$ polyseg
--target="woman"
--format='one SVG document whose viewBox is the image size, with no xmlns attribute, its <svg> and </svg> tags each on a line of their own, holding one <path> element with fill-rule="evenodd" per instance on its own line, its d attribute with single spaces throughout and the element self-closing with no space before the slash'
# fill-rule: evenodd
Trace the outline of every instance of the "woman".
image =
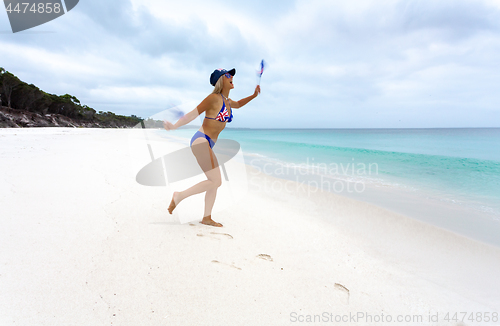
<svg viewBox="0 0 500 326">
<path fill-rule="evenodd" d="M 212 226 L 221 227 L 223 225 L 212 220 L 211 213 L 215 200 L 217 189 L 221 184 L 221 174 L 218 165 L 217 159 L 212 149 L 216 142 L 219 134 L 225 127 L 227 122 L 231 122 L 233 117 L 232 110 L 242 107 L 260 94 L 260 85 L 256 86 L 254 94 L 238 101 L 229 100 L 229 91 L 234 88 L 233 81 L 233 77 L 235 74 L 235 68 L 228 71 L 224 69 L 217 69 L 210 75 L 210 82 L 214 87 L 213 92 L 202 101 L 196 108 L 179 119 L 174 125 L 168 121 L 164 121 L 164 128 L 167 130 L 173 130 L 192 121 L 199 115 L 205 112 L 205 118 L 201 127 L 191 139 L 191 149 L 196 158 L 198 163 L 206 175 L 207 179 L 181 192 L 174 192 L 168 211 L 171 215 L 177 205 L 184 199 L 192 195 L 205 192 L 205 210 L 201 223 Z"/>
</svg>

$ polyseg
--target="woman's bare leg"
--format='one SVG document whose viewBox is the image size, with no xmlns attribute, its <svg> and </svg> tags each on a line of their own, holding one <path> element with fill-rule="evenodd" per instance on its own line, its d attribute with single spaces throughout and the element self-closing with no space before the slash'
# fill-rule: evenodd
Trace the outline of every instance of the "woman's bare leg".
<svg viewBox="0 0 500 326">
<path fill-rule="evenodd" d="M 215 222 L 211 219 L 211 211 L 214 204 L 217 189 L 221 184 L 221 178 L 220 171 L 216 157 L 209 145 L 207 139 L 199 138 L 193 142 L 192 150 L 200 166 L 205 173 L 208 180 L 203 181 L 181 192 L 174 192 L 170 205 L 168 209 L 171 215 L 177 205 L 184 199 L 192 195 L 207 191 L 206 192 L 205 201 L 205 211 L 202 223 L 215 226 L 222 226 L 222 224 Z"/>
<path fill-rule="evenodd" d="M 217 183 L 211 180 L 206 180 L 200 182 L 193 186 L 183 191 L 179 192 L 174 192 L 173 195 L 172 200 L 168 209 L 171 215 L 177 205 L 184 199 L 190 196 L 210 190 L 218 187 Z M 214 199 L 215 201 L 215 196 Z"/>
<path fill-rule="evenodd" d="M 216 222 L 211 219 L 211 212 L 214 205 L 215 200 L 217 191 L 217 187 L 216 187 L 206 191 L 205 200 L 205 209 L 204 216 L 201 222 L 201 223 L 209 225 L 221 227 L 223 225 L 220 223 Z"/>
</svg>

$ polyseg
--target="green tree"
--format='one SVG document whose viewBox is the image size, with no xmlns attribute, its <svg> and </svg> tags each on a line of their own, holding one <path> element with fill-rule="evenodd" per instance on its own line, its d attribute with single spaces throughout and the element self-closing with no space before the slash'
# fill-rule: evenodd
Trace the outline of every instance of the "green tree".
<svg viewBox="0 0 500 326">
<path fill-rule="evenodd" d="M 18 78 L 9 72 L 4 70 L 5 71 L 2 75 L 2 87 L 3 91 L 7 98 L 8 107 L 11 108 L 11 97 L 13 89 L 17 87 L 21 82 Z"/>
</svg>

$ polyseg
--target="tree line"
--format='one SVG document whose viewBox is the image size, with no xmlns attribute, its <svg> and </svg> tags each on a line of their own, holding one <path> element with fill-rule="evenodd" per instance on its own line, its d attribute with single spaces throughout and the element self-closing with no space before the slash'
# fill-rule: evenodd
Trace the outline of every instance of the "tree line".
<svg viewBox="0 0 500 326">
<path fill-rule="evenodd" d="M 78 122 L 91 122 L 103 126 L 112 126 L 110 127 L 122 126 L 133 127 L 140 123 L 143 119 L 134 115 L 128 116 L 117 115 L 112 112 L 105 112 L 101 111 L 97 112 L 91 107 L 84 105 L 74 96 L 67 94 L 59 96 L 47 93 L 32 84 L 28 84 L 20 80 L 18 77 L 1 67 L 0 68 L 0 107 L 5 106 L 10 109 L 27 111 L 43 115 L 50 114 L 60 114 Z"/>
</svg>

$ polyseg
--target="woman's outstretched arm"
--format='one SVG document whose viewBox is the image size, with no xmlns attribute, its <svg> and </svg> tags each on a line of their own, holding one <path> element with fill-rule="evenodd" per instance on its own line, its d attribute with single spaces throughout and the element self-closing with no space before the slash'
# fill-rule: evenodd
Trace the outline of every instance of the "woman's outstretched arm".
<svg viewBox="0 0 500 326">
<path fill-rule="evenodd" d="M 184 115 L 174 124 L 170 122 L 165 120 L 163 123 L 164 128 L 167 130 L 173 130 L 178 128 L 189 123 L 201 114 L 206 111 L 207 108 L 214 103 L 215 98 L 212 93 L 200 103 L 196 108 Z"/>
<path fill-rule="evenodd" d="M 253 95 L 249 96 L 238 101 L 237 101 L 230 100 L 231 109 L 232 108 L 241 108 L 253 99 L 257 97 L 260 92 L 260 85 L 257 85 L 256 87 Z"/>
</svg>

